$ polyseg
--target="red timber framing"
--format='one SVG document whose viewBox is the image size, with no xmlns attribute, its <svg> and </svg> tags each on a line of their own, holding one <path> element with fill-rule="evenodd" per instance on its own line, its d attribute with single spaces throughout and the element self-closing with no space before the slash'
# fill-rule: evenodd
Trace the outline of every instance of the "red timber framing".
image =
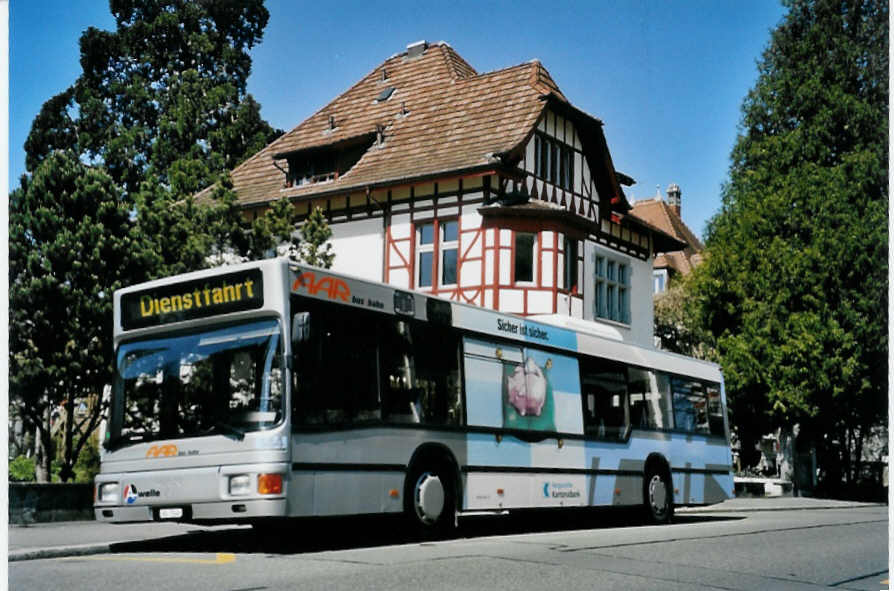
<svg viewBox="0 0 894 591">
<path fill-rule="evenodd" d="M 386 208 L 385 241 L 384 282 L 391 283 L 396 279 L 396 275 L 405 273 L 409 280 L 407 287 L 454 300 L 484 306 L 485 261 L 483 251 L 478 255 L 474 254 L 475 247 L 483 244 L 484 239 L 481 227 L 464 227 L 462 215 L 476 212 L 487 198 L 487 187 L 480 174 L 434 182 L 427 185 L 416 185 L 409 187 L 409 195 L 398 199 L 395 191 L 388 191 Z M 441 228 L 443 224 L 453 221 L 457 222 L 457 256 L 456 284 L 441 285 Z M 420 288 L 418 284 L 417 253 L 417 231 L 420 225 L 432 223 L 434 232 L 432 279 L 432 286 Z M 469 281 L 469 263 L 478 262 L 481 268 L 477 281 Z M 395 232 L 395 220 L 406 216 L 409 222 L 400 232 Z M 425 191 L 424 187 L 431 187 L 432 191 Z"/>
<path fill-rule="evenodd" d="M 600 224 L 582 217 L 577 211 L 566 210 L 559 218 L 549 215 L 530 217 L 496 214 L 480 215 L 481 206 L 512 196 L 510 187 L 522 180 L 486 173 L 382 190 L 373 195 L 331 196 L 315 200 L 311 205 L 323 207 L 330 223 L 337 224 L 358 220 L 383 217 L 384 250 L 383 281 L 410 289 L 418 289 L 417 230 L 421 224 L 433 223 L 435 238 L 433 249 L 432 287 L 420 290 L 456 301 L 523 314 L 554 313 L 568 314 L 583 309 L 584 241 L 606 244 L 644 259 L 648 257 L 649 245 L 630 241 L 630 231 L 605 219 Z M 457 221 L 457 264 L 455 284 L 441 285 L 441 246 L 440 225 L 449 221 Z M 518 282 L 514 276 L 515 238 L 517 232 L 535 233 L 534 282 Z M 565 287 L 565 238 L 578 241 L 578 289 L 570 293 Z M 310 208 L 306 202 L 297 204 L 302 218 Z M 469 225 L 470 214 L 481 221 L 476 225 Z M 505 300 L 507 291 L 514 292 L 512 302 Z M 534 294 L 542 294 L 536 304 L 531 303 Z"/>
</svg>

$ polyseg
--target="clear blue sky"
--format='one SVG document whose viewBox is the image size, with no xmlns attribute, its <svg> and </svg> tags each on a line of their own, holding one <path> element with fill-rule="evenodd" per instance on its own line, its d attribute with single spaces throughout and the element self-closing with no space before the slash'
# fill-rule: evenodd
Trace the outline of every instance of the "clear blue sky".
<svg viewBox="0 0 894 591">
<path fill-rule="evenodd" d="M 683 220 L 700 236 L 707 220 L 719 210 L 721 185 L 727 178 L 730 151 L 736 136 L 742 101 L 757 77 L 756 63 L 785 10 L 776 0 L 667 2 L 663 0 L 588 1 L 551 3 L 522 0 L 511 2 L 310 2 L 267 0 L 271 17 L 262 43 L 252 51 L 253 69 L 248 88 L 262 106 L 262 115 L 275 127 L 291 129 L 393 54 L 417 40 L 446 41 L 480 73 L 539 59 L 574 105 L 601 119 L 616 168 L 638 181 L 627 193 L 632 198 L 648 198 L 674 181 L 683 189 Z M 24 172 L 24 141 L 43 102 L 71 85 L 80 73 L 78 38 L 88 25 L 110 30 L 115 26 L 106 2 L 99 0 L 12 0 L 10 6 L 10 189 Z"/>
</svg>

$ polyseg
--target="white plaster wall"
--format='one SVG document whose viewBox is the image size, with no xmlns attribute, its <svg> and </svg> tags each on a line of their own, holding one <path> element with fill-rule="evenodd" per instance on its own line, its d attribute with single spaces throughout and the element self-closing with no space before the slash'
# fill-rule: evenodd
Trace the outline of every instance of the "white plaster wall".
<svg viewBox="0 0 894 591">
<path fill-rule="evenodd" d="M 467 261 L 463 263 L 460 272 L 461 287 L 467 287 L 480 286 L 482 282 L 481 281 L 482 263 L 476 259 L 472 261 Z"/>
<path fill-rule="evenodd" d="M 618 331 L 625 342 L 630 342 L 649 348 L 654 347 L 654 315 L 652 299 L 652 259 L 644 261 L 586 241 L 585 245 L 583 318 L 610 326 Z M 631 321 L 629 325 L 594 318 L 594 262 L 597 251 L 607 257 L 627 264 L 630 270 L 630 285 L 629 289 Z"/>
<path fill-rule="evenodd" d="M 528 292 L 528 314 L 553 314 L 553 309 L 552 292 L 542 291 L 532 291 L 534 290 Z"/>
<path fill-rule="evenodd" d="M 631 328 L 633 341 L 645 347 L 651 347 L 654 343 L 654 313 L 652 293 L 652 260 L 643 261 L 637 258 L 629 257 L 632 272 L 631 279 L 631 312 L 632 324 Z"/>
<path fill-rule="evenodd" d="M 524 309 L 524 294 L 523 290 L 507 289 L 501 289 L 499 294 L 500 300 L 500 311 L 515 313 L 523 313 Z"/>
<path fill-rule="evenodd" d="M 333 262 L 332 270 L 338 272 L 376 281 L 382 281 L 384 276 L 384 232 L 382 219 L 370 219 L 353 221 L 346 223 L 330 225 L 333 233 L 330 242 L 336 255 Z"/>
</svg>

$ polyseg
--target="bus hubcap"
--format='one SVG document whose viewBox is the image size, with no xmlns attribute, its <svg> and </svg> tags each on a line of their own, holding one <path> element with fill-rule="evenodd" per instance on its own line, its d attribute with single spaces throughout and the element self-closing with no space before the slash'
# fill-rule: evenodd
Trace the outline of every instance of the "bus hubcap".
<svg viewBox="0 0 894 591">
<path fill-rule="evenodd" d="M 439 477 L 426 472 L 418 480 L 416 486 L 416 501 L 415 506 L 417 514 L 423 523 L 430 524 L 436 521 L 441 514 L 444 508 L 445 494 L 443 485 Z"/>
<path fill-rule="evenodd" d="M 650 481 L 649 488 L 650 501 L 652 509 L 656 516 L 662 516 L 666 510 L 667 498 L 667 490 L 664 482 L 659 475 L 654 475 Z"/>
</svg>

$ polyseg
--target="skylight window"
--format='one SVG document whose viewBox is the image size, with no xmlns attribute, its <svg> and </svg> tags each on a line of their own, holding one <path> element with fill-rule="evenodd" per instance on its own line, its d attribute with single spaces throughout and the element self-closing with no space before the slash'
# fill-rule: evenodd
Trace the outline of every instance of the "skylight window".
<svg viewBox="0 0 894 591">
<path fill-rule="evenodd" d="M 381 91 L 377 97 L 375 102 L 383 102 L 389 99 L 393 93 L 396 88 L 389 86 Z"/>
</svg>

